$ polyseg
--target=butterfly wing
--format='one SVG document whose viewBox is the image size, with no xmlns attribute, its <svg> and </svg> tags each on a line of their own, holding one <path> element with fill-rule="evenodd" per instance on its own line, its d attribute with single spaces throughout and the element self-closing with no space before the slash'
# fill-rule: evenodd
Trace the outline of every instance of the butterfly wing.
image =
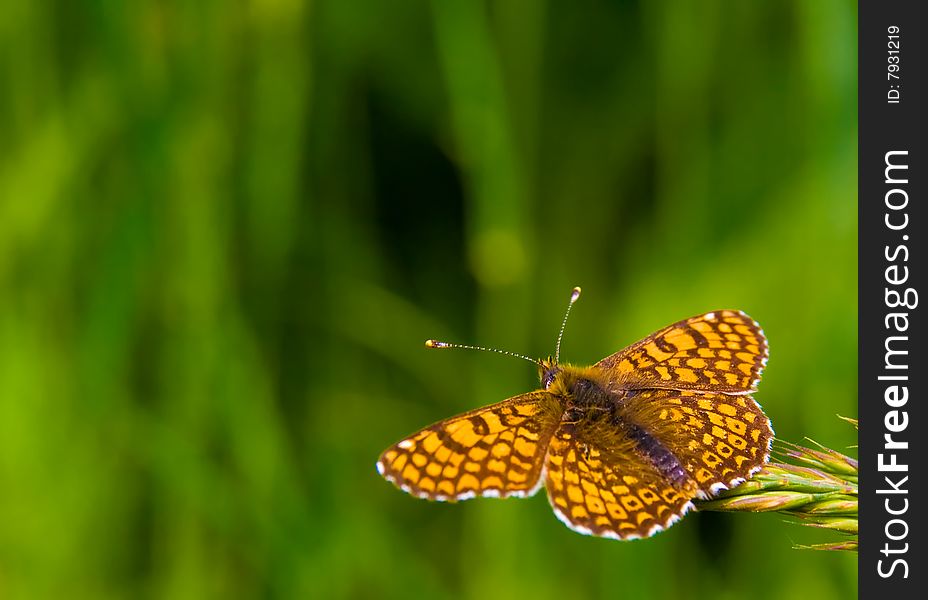
<svg viewBox="0 0 928 600">
<path fill-rule="evenodd" d="M 556 397 L 544 391 L 537 391 L 514 397 L 499 403 L 472 411 L 441 421 L 410 436 L 385 450 L 377 464 L 378 471 L 388 480 L 404 491 L 416 496 L 433 500 L 463 500 L 478 496 L 530 496 L 539 489 L 544 458 L 548 443 L 560 419 L 562 410 Z"/>
<path fill-rule="evenodd" d="M 622 388 L 631 390 L 648 389 L 703 390 L 730 394 L 746 394 L 755 390 L 768 356 L 767 342 L 761 327 L 742 311 L 718 310 L 689 318 L 664 328 L 642 340 L 600 361 L 596 366 L 604 370 L 609 378 Z"/>
<path fill-rule="evenodd" d="M 688 391 L 658 390 L 645 390 L 636 395 L 623 405 L 617 414 L 622 421 L 637 424 L 666 449 L 670 451 L 699 489 L 698 497 L 707 497 L 749 478 L 768 461 L 774 433 L 770 421 L 752 396 Z"/>
<path fill-rule="evenodd" d="M 642 458 L 635 440 L 621 427 L 596 427 L 588 423 L 575 426 L 565 425 L 558 429 L 550 443 L 546 463 L 546 486 L 550 503 L 557 517 L 574 531 L 584 534 L 625 540 L 648 537 L 668 527 L 678 520 L 693 506 L 691 501 L 697 492 L 695 484 L 686 479 L 673 483 L 652 464 Z"/>
</svg>

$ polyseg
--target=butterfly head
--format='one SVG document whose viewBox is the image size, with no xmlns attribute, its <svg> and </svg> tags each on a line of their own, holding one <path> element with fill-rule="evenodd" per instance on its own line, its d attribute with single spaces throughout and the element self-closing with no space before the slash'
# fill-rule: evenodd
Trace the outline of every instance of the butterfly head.
<svg viewBox="0 0 928 600">
<path fill-rule="evenodd" d="M 556 361 L 550 358 L 539 361 L 539 376 L 541 385 L 543 389 L 548 389 L 554 382 L 561 370 Z"/>
</svg>

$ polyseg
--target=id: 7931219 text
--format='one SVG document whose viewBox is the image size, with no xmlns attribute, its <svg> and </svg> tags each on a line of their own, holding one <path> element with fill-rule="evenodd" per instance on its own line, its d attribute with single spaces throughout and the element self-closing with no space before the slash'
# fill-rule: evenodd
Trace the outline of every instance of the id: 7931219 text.
<svg viewBox="0 0 928 600">
<path fill-rule="evenodd" d="M 892 25 L 887 28 L 887 79 L 889 86 L 887 93 L 887 103 L 894 104 L 898 104 L 901 99 L 901 79 L 900 75 L 901 67 L 901 36 L 900 29 L 897 25 Z"/>
</svg>

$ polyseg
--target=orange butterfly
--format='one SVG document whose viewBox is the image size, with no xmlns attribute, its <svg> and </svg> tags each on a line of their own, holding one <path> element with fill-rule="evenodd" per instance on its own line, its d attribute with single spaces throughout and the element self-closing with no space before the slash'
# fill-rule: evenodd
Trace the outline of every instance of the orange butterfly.
<svg viewBox="0 0 928 600">
<path fill-rule="evenodd" d="M 384 451 L 377 464 L 378 472 L 405 492 L 431 500 L 456 501 L 476 497 L 524 497 L 534 495 L 544 483 L 554 512 L 569 528 L 581 533 L 625 540 L 650 536 L 672 525 L 693 507 L 692 499 L 709 497 L 748 478 L 767 462 L 773 437 L 772 424 L 750 394 L 755 391 L 768 356 L 767 341 L 759 325 L 741 311 L 717 310 L 677 322 L 587 368 L 558 363 L 560 342 L 569 312 L 581 291 L 575 287 L 559 335 L 554 359 L 532 361 L 539 365 L 541 389 L 438 422 L 411 435 Z M 428 347 L 477 347 L 428 340 Z"/>
</svg>

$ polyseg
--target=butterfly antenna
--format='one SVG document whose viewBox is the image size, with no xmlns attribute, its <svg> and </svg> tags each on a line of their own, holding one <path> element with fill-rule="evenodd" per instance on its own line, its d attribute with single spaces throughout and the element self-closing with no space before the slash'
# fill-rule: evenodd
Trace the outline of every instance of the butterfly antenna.
<svg viewBox="0 0 928 600">
<path fill-rule="evenodd" d="M 571 297 L 561 325 L 556 344 L 555 358 L 554 363 L 559 364 L 559 354 L 563 335 L 570 312 L 573 305 L 578 299 L 581 293 L 581 287 L 575 287 L 572 291 Z"/>
<path fill-rule="evenodd" d="M 430 339 L 425 342 L 426 347 L 431 348 L 453 348 L 474 350 L 491 352 L 519 358 L 540 366 L 542 365 L 541 361 L 518 353 L 492 348 L 470 345 L 444 342 L 432 339 Z"/>
</svg>

